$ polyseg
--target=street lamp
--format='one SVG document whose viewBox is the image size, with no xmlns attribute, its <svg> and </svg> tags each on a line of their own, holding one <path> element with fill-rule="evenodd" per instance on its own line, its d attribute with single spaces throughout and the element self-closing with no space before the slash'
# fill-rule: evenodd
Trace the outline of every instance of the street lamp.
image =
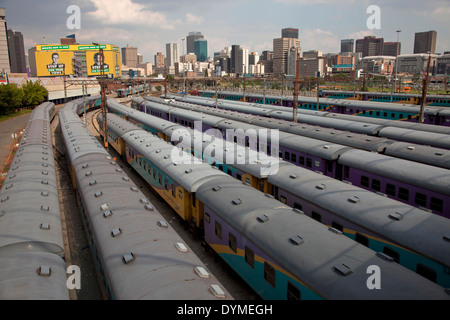
<svg viewBox="0 0 450 320">
<path fill-rule="evenodd" d="M 104 85 L 104 60 L 103 49 L 99 43 L 93 43 L 95 42 L 91 43 L 95 46 L 98 46 L 99 50 L 100 66 L 100 75 L 101 97 L 101 106 L 103 121 L 103 127 L 104 145 L 106 150 L 108 150 L 108 144 L 107 123 L 106 102 L 105 90 Z"/>
<path fill-rule="evenodd" d="M 399 39 L 399 34 L 401 31 L 402 30 L 397 30 L 397 46 L 396 51 L 395 68 L 395 78 L 394 83 L 395 89 L 396 91 L 397 80 L 398 62 L 398 56 L 400 48 Z M 391 92 L 391 103 L 393 99 L 392 92 L 391 90 Z"/>
</svg>

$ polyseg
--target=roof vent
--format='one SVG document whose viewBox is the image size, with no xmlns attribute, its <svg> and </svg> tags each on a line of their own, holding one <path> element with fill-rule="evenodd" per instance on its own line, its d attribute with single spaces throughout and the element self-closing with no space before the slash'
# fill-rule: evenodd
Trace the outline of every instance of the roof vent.
<svg viewBox="0 0 450 320">
<path fill-rule="evenodd" d="M 409 146 L 408 145 L 407 150 L 415 150 L 415 147 L 413 146 Z"/>
<path fill-rule="evenodd" d="M 46 191 L 42 191 L 41 194 L 41 196 L 47 196 L 50 194 Z"/>
<path fill-rule="evenodd" d="M 333 266 L 335 270 L 336 271 L 340 274 L 345 276 L 349 275 L 353 272 L 349 267 L 344 264 L 340 264 Z"/>
<path fill-rule="evenodd" d="M 39 276 L 43 276 L 48 277 L 51 275 L 51 268 L 52 267 L 43 265 L 38 268 L 37 273 Z"/>
<path fill-rule="evenodd" d="M 168 224 L 164 221 L 163 220 L 159 220 L 157 223 L 158 226 L 164 228 L 168 228 Z"/>
<path fill-rule="evenodd" d="M 388 216 L 390 219 L 398 221 L 402 219 L 403 218 L 403 214 L 402 214 L 398 212 L 393 212 L 395 213 L 390 213 Z"/>
<path fill-rule="evenodd" d="M 41 229 L 45 230 L 49 230 L 50 229 L 50 225 L 47 223 L 41 223 L 40 228 Z"/>
<path fill-rule="evenodd" d="M 389 261 L 387 262 L 392 262 L 395 260 L 392 257 L 386 254 L 381 252 L 377 252 L 376 255 L 384 260 Z"/>
<path fill-rule="evenodd" d="M 326 185 L 324 184 L 318 184 L 317 186 L 316 184 L 316 189 L 323 190 L 327 189 L 326 188 Z"/>
<path fill-rule="evenodd" d="M 41 211 L 49 211 L 49 206 L 45 205 L 41 205 L 41 209 L 40 207 Z"/>
<path fill-rule="evenodd" d="M 195 271 L 198 276 L 202 278 L 208 278 L 210 277 L 208 271 L 207 273 L 206 269 L 200 266 L 198 266 L 194 268 Z"/>
<path fill-rule="evenodd" d="M 112 230 L 111 233 L 112 237 L 116 237 L 122 234 L 122 230 L 120 228 L 116 228 Z"/>
<path fill-rule="evenodd" d="M 103 212 L 109 209 L 109 206 L 106 204 L 102 204 L 101 207 L 101 209 Z"/>
<path fill-rule="evenodd" d="M 95 197 L 97 198 L 103 195 L 102 191 L 98 191 L 95 193 Z"/>
<path fill-rule="evenodd" d="M 128 264 L 134 261 L 135 259 L 135 257 L 133 253 L 131 252 L 129 253 L 127 253 L 122 256 L 122 259 L 123 263 Z"/>
<path fill-rule="evenodd" d="M 296 179 L 300 176 L 297 174 L 290 174 L 289 178 L 290 177 L 292 179 Z"/>
<path fill-rule="evenodd" d="M 220 186 L 219 186 L 215 186 L 211 189 L 216 192 L 222 189 L 221 188 Z"/>
<path fill-rule="evenodd" d="M 181 242 L 177 242 L 176 244 L 175 242 L 175 247 L 176 247 L 178 251 L 186 253 L 188 251 L 186 246 L 182 243 Z"/>
<path fill-rule="evenodd" d="M 360 201 L 359 197 L 355 196 L 352 196 L 348 198 L 348 201 L 352 203 L 358 203 Z"/>
<path fill-rule="evenodd" d="M 232 202 L 234 205 L 238 205 L 242 204 L 242 200 L 238 198 L 234 199 L 233 198 Z"/>
<path fill-rule="evenodd" d="M 152 211 L 154 210 L 154 207 L 150 204 L 147 204 L 143 207 L 147 210 Z"/>
<path fill-rule="evenodd" d="M 210 287 L 210 290 L 213 295 L 220 298 L 225 298 L 225 292 L 222 290 L 220 286 L 216 284 L 212 284 Z"/>
<path fill-rule="evenodd" d="M 129 189 L 135 192 L 138 192 L 138 188 L 134 186 L 133 186 Z"/>
<path fill-rule="evenodd" d="M 304 243 L 304 239 L 301 237 L 297 235 L 294 236 L 289 238 L 289 240 L 292 244 L 296 245 L 300 245 Z"/>
<path fill-rule="evenodd" d="M 269 221 L 269 217 L 268 219 L 267 215 L 262 215 L 257 217 L 257 221 L 260 221 L 258 222 L 263 223 Z"/>
</svg>

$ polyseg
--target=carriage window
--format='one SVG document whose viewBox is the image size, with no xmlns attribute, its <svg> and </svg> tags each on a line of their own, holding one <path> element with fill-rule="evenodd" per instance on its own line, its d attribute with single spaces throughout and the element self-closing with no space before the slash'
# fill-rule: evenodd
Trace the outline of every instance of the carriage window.
<svg viewBox="0 0 450 320">
<path fill-rule="evenodd" d="M 387 183 L 386 186 L 386 194 L 391 196 L 395 196 L 396 194 L 396 189 L 395 185 L 394 185 Z"/>
<path fill-rule="evenodd" d="M 361 176 L 361 182 L 360 180 L 361 186 L 365 187 L 369 187 L 369 177 L 365 176 Z"/>
<path fill-rule="evenodd" d="M 381 187 L 380 180 L 374 179 L 372 179 L 372 189 L 378 191 L 380 191 Z"/>
<path fill-rule="evenodd" d="M 298 288 L 293 285 L 288 281 L 287 292 L 287 300 L 293 301 L 297 301 L 301 300 L 301 292 Z"/>
<path fill-rule="evenodd" d="M 229 233 L 229 246 L 232 250 L 233 252 L 237 253 L 237 240 L 235 236 L 231 233 Z"/>
<path fill-rule="evenodd" d="M 427 196 L 424 194 L 417 192 L 415 196 L 415 204 L 420 205 L 418 206 L 426 207 L 427 203 Z"/>
<path fill-rule="evenodd" d="M 355 236 L 355 241 L 367 247 L 369 247 L 369 238 L 367 238 L 367 237 L 360 234 L 361 233 L 356 233 Z"/>
<path fill-rule="evenodd" d="M 296 154 L 292 153 L 291 156 L 291 161 L 295 163 L 297 160 Z"/>
<path fill-rule="evenodd" d="M 205 219 L 204 220 L 208 223 L 210 223 L 210 217 L 209 213 L 205 212 Z"/>
<path fill-rule="evenodd" d="M 431 281 L 436 282 L 437 278 L 437 276 L 436 271 L 426 266 L 421 264 L 417 264 L 416 271 L 417 273 L 430 280 Z"/>
<path fill-rule="evenodd" d="M 306 166 L 309 168 L 313 167 L 312 166 L 312 159 L 308 158 L 306 158 Z"/>
<path fill-rule="evenodd" d="M 321 215 L 318 213 L 313 211 L 311 215 L 311 218 L 319 222 L 321 222 Z"/>
<path fill-rule="evenodd" d="M 399 193 L 398 195 L 400 199 L 407 201 L 409 200 L 409 190 L 405 188 L 399 187 Z"/>
<path fill-rule="evenodd" d="M 339 230 L 339 231 L 343 232 L 343 226 L 338 223 L 337 223 L 333 221 L 332 223 L 332 227 L 335 229 Z"/>
<path fill-rule="evenodd" d="M 299 156 L 299 163 L 300 165 L 304 165 L 305 163 L 305 158 L 303 156 Z"/>
<path fill-rule="evenodd" d="M 264 265 L 264 278 L 271 286 L 275 288 L 275 271 L 274 267 L 269 264 L 270 263 L 265 262 Z"/>
<path fill-rule="evenodd" d="M 253 269 L 254 267 L 254 252 L 246 246 L 245 249 L 245 260 L 249 266 L 250 265 Z"/>
<path fill-rule="evenodd" d="M 395 262 L 399 263 L 399 257 L 400 259 L 399 253 L 392 249 L 387 247 L 384 247 L 383 249 L 383 253 L 389 256 L 394 259 Z"/>
<path fill-rule="evenodd" d="M 294 209 L 298 209 L 302 211 L 303 209 L 302 210 L 302 205 L 297 203 L 298 202 L 294 202 Z"/>
<path fill-rule="evenodd" d="M 284 158 L 285 160 L 289 160 L 290 159 L 290 155 L 289 152 L 285 152 L 285 157 Z"/>
<path fill-rule="evenodd" d="M 287 200 L 285 196 L 280 196 L 280 201 L 285 204 L 287 204 Z"/>
<path fill-rule="evenodd" d="M 444 200 L 432 197 L 431 198 L 430 209 L 433 210 L 440 212 L 443 212 L 443 201 Z"/>
<path fill-rule="evenodd" d="M 216 221 L 215 224 L 215 234 L 219 237 L 217 238 L 222 239 L 222 229 L 221 224 Z"/>
</svg>

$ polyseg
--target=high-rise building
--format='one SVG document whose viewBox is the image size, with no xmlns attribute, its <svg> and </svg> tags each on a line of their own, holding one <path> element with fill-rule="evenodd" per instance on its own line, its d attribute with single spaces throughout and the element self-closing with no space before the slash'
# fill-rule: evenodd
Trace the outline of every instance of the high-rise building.
<svg viewBox="0 0 450 320">
<path fill-rule="evenodd" d="M 298 39 L 299 37 L 299 29 L 293 28 L 286 28 L 282 29 L 282 38 L 294 38 Z"/>
<path fill-rule="evenodd" d="M 354 52 L 354 39 L 345 39 L 341 40 L 341 51 L 339 52 Z"/>
<path fill-rule="evenodd" d="M 236 65 L 238 58 L 240 47 L 239 45 L 232 45 L 231 53 L 230 68 L 230 73 L 236 73 Z"/>
<path fill-rule="evenodd" d="M 10 71 L 10 64 L 8 48 L 7 31 L 7 26 L 5 17 L 5 8 L 0 8 L 0 73 L 5 72 L 9 73 Z"/>
<path fill-rule="evenodd" d="M 167 43 L 166 46 L 166 66 L 171 67 L 171 66 L 175 66 L 175 63 L 179 62 L 179 56 L 178 47 L 177 43 Z"/>
<path fill-rule="evenodd" d="M 296 48 L 300 51 L 300 41 L 298 38 L 298 29 L 290 28 L 284 28 L 281 33 L 282 37 L 280 38 L 273 39 L 273 75 L 279 75 L 288 74 L 288 59 L 291 48 Z"/>
<path fill-rule="evenodd" d="M 362 39 L 357 39 L 356 41 L 355 52 L 360 52 L 362 53 L 362 57 L 371 56 L 378 56 L 383 55 L 384 38 L 377 38 L 374 36 L 366 36 Z"/>
<path fill-rule="evenodd" d="M 197 61 L 202 62 L 208 61 L 206 60 L 208 59 L 207 52 L 207 40 L 202 39 L 198 39 L 194 41 L 194 52 L 197 57 Z"/>
<path fill-rule="evenodd" d="M 136 68 L 137 66 L 138 61 L 137 52 L 137 48 L 133 47 L 129 44 L 128 43 L 126 47 L 121 48 L 122 54 L 122 64 L 130 68 Z"/>
<path fill-rule="evenodd" d="M 241 75 L 246 74 L 248 73 L 249 65 L 249 53 L 248 49 L 246 49 L 240 48 L 238 52 L 237 59 L 235 67 L 235 73 Z"/>
<path fill-rule="evenodd" d="M 300 40 L 295 38 L 278 38 L 273 40 L 273 74 L 278 75 L 287 74 L 288 56 L 289 51 L 292 47 L 296 48 L 300 48 Z"/>
<path fill-rule="evenodd" d="M 165 66 L 164 57 L 164 55 L 160 52 L 156 52 L 158 53 L 154 56 L 155 60 L 155 68 L 160 68 Z"/>
<path fill-rule="evenodd" d="M 27 73 L 26 66 L 25 54 L 23 36 L 21 32 L 16 31 L 8 29 L 7 31 L 8 43 L 8 48 L 10 63 L 11 73 Z"/>
<path fill-rule="evenodd" d="M 187 54 L 191 53 L 195 53 L 195 40 L 204 39 L 204 36 L 200 33 L 202 32 L 189 32 L 187 37 L 186 38 Z"/>
<path fill-rule="evenodd" d="M 386 56 L 396 56 L 401 54 L 401 43 L 399 42 L 385 42 L 384 44 L 383 51 L 383 55 Z"/>
<path fill-rule="evenodd" d="M 435 31 L 429 31 L 427 32 L 423 32 L 415 33 L 414 46 L 414 53 L 427 53 L 429 52 L 435 54 L 436 44 L 437 32 Z"/>
</svg>

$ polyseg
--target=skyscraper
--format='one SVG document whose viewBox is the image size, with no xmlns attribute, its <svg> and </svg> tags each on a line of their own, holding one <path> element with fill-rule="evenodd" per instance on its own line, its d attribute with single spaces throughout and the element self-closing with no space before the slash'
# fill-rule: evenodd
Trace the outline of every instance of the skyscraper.
<svg viewBox="0 0 450 320">
<path fill-rule="evenodd" d="M 5 8 L 0 8 L 0 73 L 5 72 L 9 73 L 10 71 L 10 65 L 8 49 L 7 32 L 7 28 L 5 16 Z"/>
<path fill-rule="evenodd" d="M 414 46 L 414 53 L 425 53 L 429 52 L 434 54 L 435 53 L 437 32 L 435 31 L 429 31 L 427 32 L 423 32 L 415 33 Z"/>
<path fill-rule="evenodd" d="M 179 60 L 178 45 L 175 43 L 167 43 L 166 46 L 166 66 L 170 67 L 171 66 L 175 66 L 175 63 L 179 62 Z"/>
<path fill-rule="evenodd" d="M 286 28 L 282 29 L 282 38 L 294 38 L 298 39 L 299 37 L 299 29 L 293 28 Z"/>
<path fill-rule="evenodd" d="M 26 64 L 24 46 L 23 36 L 21 32 L 16 31 L 8 29 L 7 31 L 8 43 L 8 48 L 10 63 L 11 73 L 25 73 L 27 72 L 26 68 Z"/>
<path fill-rule="evenodd" d="M 298 29 L 286 28 L 282 30 L 282 38 L 273 39 L 273 74 L 278 75 L 287 74 L 288 62 L 288 54 L 292 47 L 300 49 L 300 39 L 298 39 Z"/>
<path fill-rule="evenodd" d="M 125 65 L 130 68 L 136 68 L 138 60 L 137 55 L 137 48 L 133 47 L 129 44 L 127 44 L 127 47 L 121 48 L 122 54 L 122 64 Z"/>
<path fill-rule="evenodd" d="M 187 38 L 186 36 L 187 54 L 191 53 L 195 53 L 195 40 L 202 39 L 204 39 L 204 36 L 200 33 L 202 32 L 189 32 Z"/>
<path fill-rule="evenodd" d="M 384 39 L 382 38 L 377 38 L 374 36 L 366 36 L 362 39 L 357 39 L 356 42 L 355 52 L 360 52 L 362 53 L 362 57 L 371 56 L 376 56 L 383 55 L 384 43 Z"/>
<path fill-rule="evenodd" d="M 273 40 L 273 71 L 274 75 L 287 74 L 287 68 L 288 54 L 291 48 L 300 48 L 300 40 L 293 38 L 278 38 Z"/>
<path fill-rule="evenodd" d="M 232 45 L 231 53 L 230 68 L 230 73 L 236 73 L 236 65 L 238 58 L 240 47 L 239 45 Z"/>
<path fill-rule="evenodd" d="M 399 42 L 385 42 L 384 45 L 383 51 L 383 55 L 388 56 L 393 56 L 400 55 L 401 53 L 401 43 Z"/>
<path fill-rule="evenodd" d="M 354 52 L 354 39 L 345 39 L 341 40 L 341 51 L 339 52 Z"/>
<path fill-rule="evenodd" d="M 207 41 L 203 39 L 198 39 L 194 41 L 194 52 L 197 57 L 197 61 L 202 62 L 208 61 L 207 60 L 208 56 L 207 55 Z"/>
</svg>

